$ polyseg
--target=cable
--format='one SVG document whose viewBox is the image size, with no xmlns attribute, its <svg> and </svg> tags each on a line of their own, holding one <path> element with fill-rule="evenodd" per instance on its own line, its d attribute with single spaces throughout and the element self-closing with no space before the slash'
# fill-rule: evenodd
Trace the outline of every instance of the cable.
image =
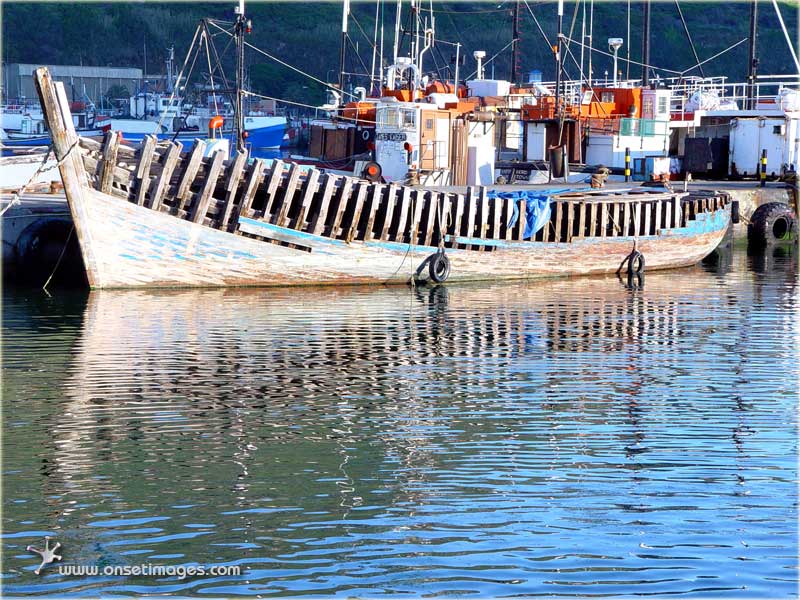
<svg viewBox="0 0 800 600">
<path fill-rule="evenodd" d="M 680 7 L 679 0 L 675 0 L 677 11 L 681 21 L 695 59 L 699 66 L 700 62 L 700 59 L 697 53 L 696 49 L 694 45 L 686 22 L 684 16 Z M 701 66 L 699 69 L 702 77 L 705 77 Z"/>
</svg>

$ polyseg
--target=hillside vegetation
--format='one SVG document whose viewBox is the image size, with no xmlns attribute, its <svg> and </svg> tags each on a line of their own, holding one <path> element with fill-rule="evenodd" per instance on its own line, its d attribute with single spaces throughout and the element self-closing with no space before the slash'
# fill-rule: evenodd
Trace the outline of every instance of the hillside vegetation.
<svg viewBox="0 0 800 600">
<path fill-rule="evenodd" d="M 203 17 L 232 20 L 234 2 L 218 3 L 109 2 L 105 3 L 2 3 L 2 49 L 4 62 L 130 66 L 145 67 L 148 74 L 163 73 L 166 48 L 174 44 L 177 64 L 181 64 L 198 22 Z M 246 9 L 254 28 L 247 41 L 321 79 L 335 81 L 338 71 L 341 17 L 340 3 L 274 2 L 249 2 Z M 490 58 L 510 42 L 513 1 L 488 3 L 434 3 L 438 40 L 460 41 L 466 58 L 461 77 L 474 72 L 473 50 L 485 50 Z M 680 5 L 701 61 L 748 37 L 750 5 L 744 2 L 720 2 L 700 3 L 683 1 Z M 674 2 L 653 2 L 651 20 L 651 63 L 658 68 L 680 72 L 696 64 Z M 554 57 L 533 19 L 531 11 L 552 43 L 556 35 L 556 5 L 552 2 L 528 2 L 521 10 L 521 73 L 541 69 L 545 79 L 554 79 Z M 322 86 L 252 51 L 247 57 L 252 89 L 271 96 L 314 103 L 323 99 Z M 760 3 L 759 36 L 760 73 L 792 73 L 793 63 L 771 3 Z M 628 24 L 627 2 L 596 2 L 594 6 L 594 47 L 607 51 L 607 37 L 625 37 Z M 373 57 L 370 46 L 376 15 L 376 2 L 353 3 L 350 36 L 368 70 Z M 748 46 L 747 41 L 703 66 L 706 75 L 724 75 L 736 81 L 745 79 Z M 618 56 L 641 60 L 642 4 L 633 2 L 630 13 L 631 39 L 626 41 Z M 395 3 L 383 0 L 379 5 L 384 11 L 385 54 L 391 54 Z M 439 43 L 429 55 L 425 70 L 443 67 L 451 61 L 452 47 Z M 797 4 L 780 4 L 792 39 L 798 39 Z M 511 49 L 504 50 L 494 62 L 494 75 L 501 79 L 510 76 Z M 595 78 L 612 69 L 610 57 L 594 54 Z M 352 47 L 348 49 L 347 72 L 365 71 Z M 567 1 L 565 5 L 564 30 L 569 34 L 577 4 Z M 579 41 L 583 6 L 578 6 L 572 37 Z M 578 77 L 578 70 L 567 57 L 568 76 Z M 631 64 L 630 77 L 640 77 L 642 68 Z M 222 34 L 215 39 L 222 52 L 228 41 Z M 579 61 L 580 48 L 573 43 L 572 52 Z M 232 51 L 228 47 L 224 62 L 232 61 Z M 353 80 L 352 85 L 364 85 L 364 81 Z"/>
</svg>

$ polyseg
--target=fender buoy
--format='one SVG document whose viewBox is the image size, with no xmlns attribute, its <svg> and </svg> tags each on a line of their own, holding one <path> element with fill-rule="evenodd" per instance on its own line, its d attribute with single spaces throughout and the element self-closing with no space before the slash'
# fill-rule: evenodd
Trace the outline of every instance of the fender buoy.
<svg viewBox="0 0 800 600">
<path fill-rule="evenodd" d="M 633 276 L 635 274 L 640 274 L 644 271 L 645 265 L 645 259 L 643 254 L 637 250 L 633 250 L 626 258 L 629 276 Z"/>
<path fill-rule="evenodd" d="M 432 280 L 437 283 L 442 283 L 446 281 L 450 273 L 450 262 L 443 250 L 441 250 L 429 257 L 429 275 Z"/>
<path fill-rule="evenodd" d="M 380 165 L 376 162 L 370 161 L 364 165 L 362 172 L 362 177 L 367 180 L 374 183 L 380 182 L 382 174 L 382 169 Z"/>
<path fill-rule="evenodd" d="M 789 205 L 779 202 L 771 202 L 759 206 L 751 217 L 748 229 L 748 241 L 758 245 L 765 245 L 783 240 L 789 239 L 796 226 L 796 218 Z"/>
</svg>

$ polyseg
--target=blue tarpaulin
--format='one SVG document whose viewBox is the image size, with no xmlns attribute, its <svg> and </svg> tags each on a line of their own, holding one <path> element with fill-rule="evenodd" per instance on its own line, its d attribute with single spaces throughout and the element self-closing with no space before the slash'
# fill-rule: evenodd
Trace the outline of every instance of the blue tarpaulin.
<svg viewBox="0 0 800 600">
<path fill-rule="evenodd" d="M 550 220 L 550 198 L 555 194 L 569 191 L 569 188 L 555 190 L 551 189 L 545 191 L 533 190 L 495 191 L 487 191 L 487 197 L 491 199 L 499 198 L 513 200 L 514 211 L 510 221 L 507 225 L 510 229 L 516 224 L 519 218 L 518 200 L 525 199 L 526 203 L 526 223 L 523 238 L 528 240 Z"/>
</svg>

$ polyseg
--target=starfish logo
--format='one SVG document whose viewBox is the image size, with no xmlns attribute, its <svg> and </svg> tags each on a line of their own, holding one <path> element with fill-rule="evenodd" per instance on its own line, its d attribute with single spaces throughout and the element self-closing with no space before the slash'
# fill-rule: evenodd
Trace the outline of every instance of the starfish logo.
<svg viewBox="0 0 800 600">
<path fill-rule="evenodd" d="M 40 574 L 45 566 L 57 560 L 61 560 L 62 556 L 54 553 L 62 546 L 58 541 L 51 549 L 49 546 L 51 538 L 46 535 L 44 550 L 40 550 L 32 546 L 27 546 L 27 550 L 40 555 L 42 561 L 38 568 L 34 572 L 38 575 Z"/>
</svg>

